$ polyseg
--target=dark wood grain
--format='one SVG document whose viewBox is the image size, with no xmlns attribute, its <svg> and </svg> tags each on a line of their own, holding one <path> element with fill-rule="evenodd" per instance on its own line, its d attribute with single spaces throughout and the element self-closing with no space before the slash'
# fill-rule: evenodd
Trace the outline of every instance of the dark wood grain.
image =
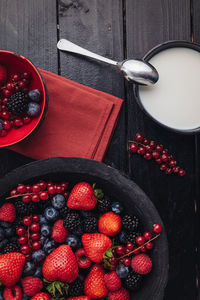
<svg viewBox="0 0 200 300">
<path fill-rule="evenodd" d="M 170 253 L 170 267 L 169 280 L 165 295 L 165 299 L 196 299 L 195 278 L 196 274 L 195 265 L 194 224 L 195 220 L 194 201 L 195 197 L 194 170 L 195 166 L 194 162 L 195 136 L 184 136 L 173 133 L 157 125 L 142 113 L 135 102 L 133 94 L 132 87 L 128 87 L 128 135 L 130 139 L 133 139 L 137 131 L 142 132 L 146 137 L 157 141 L 165 146 L 175 156 L 177 160 L 187 171 L 185 178 L 180 178 L 161 174 L 158 165 L 152 162 L 147 162 L 142 158 L 135 155 L 130 155 L 130 173 L 132 177 L 144 190 L 155 204 L 159 211 L 166 226 L 168 234 Z M 176 1 L 170 0 L 153 0 L 150 5 L 148 0 L 139 1 L 135 0 L 126 0 L 126 7 L 127 49 L 127 57 L 137 57 L 141 58 L 146 52 L 156 45 L 168 40 L 177 39 L 181 39 L 190 40 L 190 3 L 186 0 L 180 0 Z"/>
<path fill-rule="evenodd" d="M 97 0 L 91 1 L 89 0 L 79 1 L 59 0 L 59 26 L 60 38 L 65 38 L 87 49 L 95 52 L 101 55 L 118 60 L 123 60 L 124 56 L 123 43 L 123 25 L 122 0 Z M 124 81 L 119 72 L 119 70 L 108 65 L 104 64 L 71 54 L 62 52 L 60 55 L 60 74 L 68 78 L 91 87 L 111 94 L 124 99 Z M 119 121 L 105 158 L 106 163 L 114 165 L 121 170 L 125 170 L 125 104 L 120 114 Z"/>
</svg>

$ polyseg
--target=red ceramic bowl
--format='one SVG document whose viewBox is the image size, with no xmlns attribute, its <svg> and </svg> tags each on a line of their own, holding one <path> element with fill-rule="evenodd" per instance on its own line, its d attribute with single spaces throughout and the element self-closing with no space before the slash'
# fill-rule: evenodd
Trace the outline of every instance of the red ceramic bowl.
<svg viewBox="0 0 200 300">
<path fill-rule="evenodd" d="M 30 123 L 21 127 L 17 129 L 12 128 L 5 137 L 0 137 L 0 147 L 5 147 L 13 145 L 20 142 L 26 138 L 36 130 L 44 117 L 45 113 L 47 109 L 48 100 L 48 96 L 44 81 L 41 75 L 34 65 L 26 58 L 22 56 L 17 55 L 12 52 L 2 50 L 0 53 L 0 63 L 6 67 L 8 73 L 8 77 L 15 73 L 21 72 L 28 71 L 32 74 L 32 78 L 30 86 L 30 90 L 38 89 L 42 95 L 42 99 L 40 103 L 41 107 L 41 114 L 37 117 L 32 119 Z"/>
</svg>

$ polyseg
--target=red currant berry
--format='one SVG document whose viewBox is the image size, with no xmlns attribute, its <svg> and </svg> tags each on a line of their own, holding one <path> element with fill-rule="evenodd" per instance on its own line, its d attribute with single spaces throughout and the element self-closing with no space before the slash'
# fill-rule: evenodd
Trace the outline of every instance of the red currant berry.
<svg viewBox="0 0 200 300">
<path fill-rule="evenodd" d="M 20 236 L 18 240 L 19 244 L 26 244 L 28 240 L 27 237 L 28 236 Z"/>
<path fill-rule="evenodd" d="M 15 85 L 15 92 L 19 92 L 20 90 L 19 86 L 17 85 Z"/>
<path fill-rule="evenodd" d="M 4 89 L 3 92 L 4 96 L 8 98 L 12 95 L 12 92 L 10 90 L 6 89 Z"/>
<path fill-rule="evenodd" d="M 163 151 L 162 149 L 162 154 L 168 154 L 168 149 L 164 149 Z"/>
<path fill-rule="evenodd" d="M 123 264 L 128 267 L 131 265 L 131 259 L 129 258 L 124 258 L 123 260 Z"/>
<path fill-rule="evenodd" d="M 181 169 L 180 169 L 178 173 L 178 175 L 182 177 L 183 176 L 186 174 L 185 170 Z"/>
<path fill-rule="evenodd" d="M 39 193 L 39 198 L 42 200 L 47 200 L 49 197 L 49 195 L 47 191 L 43 191 Z"/>
<path fill-rule="evenodd" d="M 132 250 L 133 250 L 133 244 L 129 242 L 128 242 L 126 246 L 127 249 Z"/>
<path fill-rule="evenodd" d="M 153 237 L 152 236 L 151 232 L 144 232 L 143 237 L 144 235 L 145 240 L 149 240 Z"/>
<path fill-rule="evenodd" d="M 158 151 L 154 151 L 153 150 L 152 155 L 154 159 L 158 159 L 160 157 L 160 153 Z"/>
<path fill-rule="evenodd" d="M 157 164 L 161 164 L 162 162 L 163 161 L 159 158 L 155 160 Z"/>
<path fill-rule="evenodd" d="M 125 249 L 124 254 L 128 254 L 131 250 L 130 250 L 126 248 Z"/>
<path fill-rule="evenodd" d="M 172 155 L 168 155 L 168 161 L 173 160 L 173 156 Z"/>
<path fill-rule="evenodd" d="M 161 152 L 163 149 L 163 145 L 157 145 L 155 148 L 156 151 Z"/>
<path fill-rule="evenodd" d="M 26 185 L 26 190 L 28 193 L 32 192 L 32 186 L 30 185 Z"/>
<path fill-rule="evenodd" d="M 135 250 L 134 251 L 135 256 L 136 255 L 140 254 L 140 249 L 135 248 L 137 249 Z"/>
<path fill-rule="evenodd" d="M 29 216 L 25 216 L 23 219 L 23 224 L 26 226 L 28 226 L 32 224 L 32 218 Z"/>
<path fill-rule="evenodd" d="M 39 232 L 35 232 L 30 235 L 32 236 L 30 236 L 32 241 L 36 241 L 40 239 L 40 233 Z"/>
<path fill-rule="evenodd" d="M 31 198 L 32 198 L 32 202 L 39 202 L 40 200 L 39 195 L 37 194 L 33 194 Z"/>
<path fill-rule="evenodd" d="M 15 118 L 14 121 L 14 126 L 17 127 L 22 127 L 23 125 L 23 120 L 22 119 L 18 117 L 19 118 Z"/>
<path fill-rule="evenodd" d="M 180 167 L 176 166 L 172 168 L 173 172 L 174 173 L 178 173 L 180 169 Z"/>
<path fill-rule="evenodd" d="M 170 160 L 169 163 L 170 168 L 171 167 L 175 167 L 177 163 L 175 160 Z"/>
<path fill-rule="evenodd" d="M 33 232 L 38 232 L 40 228 L 40 227 L 39 223 L 32 223 L 30 226 L 30 230 Z"/>
<path fill-rule="evenodd" d="M 25 255 L 30 253 L 31 251 L 31 249 L 29 245 L 27 243 L 26 245 L 22 245 L 20 248 L 20 252 Z"/>
<path fill-rule="evenodd" d="M 66 189 L 67 191 L 68 185 L 68 183 L 66 182 L 62 182 L 61 185 L 65 191 Z"/>
<path fill-rule="evenodd" d="M 35 250 L 39 250 L 41 247 L 41 242 L 40 241 L 36 241 L 32 243 L 32 249 Z"/>
<path fill-rule="evenodd" d="M 151 149 L 150 145 L 146 145 L 145 149 L 147 150 L 145 151 L 151 153 L 152 151 L 152 147 Z"/>
<path fill-rule="evenodd" d="M 28 116 L 24 116 L 23 119 L 24 124 L 29 124 L 31 122 L 31 118 Z"/>
<path fill-rule="evenodd" d="M 11 126 L 11 124 L 9 120 L 3 120 L 3 126 L 5 130 L 10 130 Z"/>
<path fill-rule="evenodd" d="M 139 245 L 143 245 L 145 241 L 144 237 L 142 236 L 137 236 L 136 239 L 136 243 Z"/>
<path fill-rule="evenodd" d="M 8 98 L 4 98 L 2 102 L 4 106 L 5 104 L 6 106 L 8 99 Z"/>
<path fill-rule="evenodd" d="M 152 157 L 151 153 L 147 153 L 149 152 L 145 153 L 144 158 L 147 160 L 151 160 L 152 158 Z"/>
<path fill-rule="evenodd" d="M 168 160 L 168 155 L 167 154 L 163 154 L 161 155 L 161 159 L 163 162 L 167 162 Z"/>
<path fill-rule="evenodd" d="M 22 226 L 18 227 L 16 229 L 16 234 L 20 236 L 23 236 L 26 232 L 25 228 Z"/>
<path fill-rule="evenodd" d="M 14 189 L 12 190 L 11 190 L 10 194 L 11 196 L 15 196 L 15 195 L 19 194 L 17 190 L 18 189 Z"/>
<path fill-rule="evenodd" d="M 144 137 L 143 143 L 144 145 L 148 145 L 149 144 L 149 140 L 145 138 Z"/>
<path fill-rule="evenodd" d="M 45 183 L 46 182 L 41 180 L 38 184 L 39 185 L 41 190 L 45 190 L 47 186 L 47 184 Z"/>
<path fill-rule="evenodd" d="M 32 186 L 32 191 L 35 193 L 39 193 L 40 191 L 41 190 L 39 185 L 37 184 L 36 184 Z"/>
<path fill-rule="evenodd" d="M 29 71 L 25 71 L 22 75 L 23 78 L 28 79 L 31 77 L 31 73 Z"/>
<path fill-rule="evenodd" d="M 173 172 L 172 168 L 167 168 L 165 171 L 166 174 L 168 175 L 172 173 Z"/>
<path fill-rule="evenodd" d="M 26 195 L 22 197 L 22 201 L 25 203 L 30 203 L 31 201 L 31 195 Z"/>
<path fill-rule="evenodd" d="M 51 181 L 47 183 L 47 187 L 52 186 L 54 186 L 53 181 L 52 183 Z"/>
<path fill-rule="evenodd" d="M 4 129 L 3 128 L 0 132 L 0 136 L 3 137 L 4 137 L 9 133 Z"/>
<path fill-rule="evenodd" d="M 161 225 L 159 224 L 154 224 L 153 227 L 153 231 L 156 233 L 160 233 L 162 229 Z"/>
<path fill-rule="evenodd" d="M 148 242 L 146 245 L 146 249 L 149 250 L 153 249 L 154 246 L 152 242 Z"/>
<path fill-rule="evenodd" d="M 24 82 L 25 86 L 29 85 L 29 81 L 25 78 L 24 79 L 23 77 L 22 82 Z"/>
<path fill-rule="evenodd" d="M 142 252 L 146 252 L 146 246 L 145 245 L 141 247 L 140 250 Z"/>
<path fill-rule="evenodd" d="M 156 145 L 155 141 L 150 141 L 150 143 L 149 144 L 152 149 L 153 149 L 157 146 Z"/>
<path fill-rule="evenodd" d="M 143 136 L 142 134 L 138 133 L 137 133 L 135 137 L 136 141 L 138 142 L 142 142 L 144 137 Z"/>
<path fill-rule="evenodd" d="M 124 254 L 125 250 L 126 249 L 122 246 L 118 246 L 115 250 L 117 255 L 119 255 L 119 256 Z"/>
<path fill-rule="evenodd" d="M 109 260 L 109 261 L 111 265 L 115 265 L 117 262 L 117 258 L 113 257 Z"/>
<path fill-rule="evenodd" d="M 70 193 L 68 192 L 64 192 L 63 195 L 67 200 L 68 198 Z"/>
<path fill-rule="evenodd" d="M 61 194 L 63 191 L 63 189 L 61 185 L 56 185 L 55 188 L 56 188 L 56 192 L 57 194 Z"/>
<path fill-rule="evenodd" d="M 19 184 L 17 187 L 17 192 L 20 194 L 22 194 L 26 192 L 27 190 L 26 191 L 26 186 L 23 184 Z"/>
<path fill-rule="evenodd" d="M 26 87 L 25 81 L 24 83 L 22 80 L 18 82 L 19 89 L 20 87 L 21 89 Z"/>
<path fill-rule="evenodd" d="M 140 146 L 137 151 L 138 154 L 143 155 L 145 154 L 146 150 L 143 146 Z"/>
<path fill-rule="evenodd" d="M 14 84 L 12 83 L 7 83 L 6 88 L 7 90 L 12 91 L 14 90 Z"/>
<path fill-rule="evenodd" d="M 129 147 L 129 151 L 133 153 L 137 152 L 138 146 L 136 143 L 131 143 Z"/>
<path fill-rule="evenodd" d="M 2 111 L 6 110 L 6 106 L 5 105 L 1 105 L 1 109 Z"/>
<path fill-rule="evenodd" d="M 7 118 L 8 120 L 10 115 L 8 111 L 5 110 L 1 112 L 1 116 L 2 118 L 7 120 Z"/>
<path fill-rule="evenodd" d="M 33 215 L 32 218 L 33 222 L 39 222 L 39 218 L 40 220 L 39 215 Z"/>
<path fill-rule="evenodd" d="M 15 75 L 14 73 L 11 79 L 16 82 L 20 80 L 21 77 L 20 74 L 16 73 Z"/>
<path fill-rule="evenodd" d="M 160 169 L 162 171 L 166 170 L 167 168 L 168 167 L 164 164 L 161 164 Z"/>
<path fill-rule="evenodd" d="M 32 258 L 31 254 L 29 254 L 25 255 L 26 262 L 27 261 L 31 261 Z"/>
<path fill-rule="evenodd" d="M 50 187 L 49 185 L 47 189 L 49 194 L 54 195 L 56 192 L 56 190 L 54 186 L 52 184 Z"/>
</svg>

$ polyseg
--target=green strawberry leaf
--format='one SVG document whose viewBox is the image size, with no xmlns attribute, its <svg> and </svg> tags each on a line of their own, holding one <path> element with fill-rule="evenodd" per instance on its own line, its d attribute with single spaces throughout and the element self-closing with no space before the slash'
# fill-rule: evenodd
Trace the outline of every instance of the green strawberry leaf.
<svg viewBox="0 0 200 300">
<path fill-rule="evenodd" d="M 102 189 L 94 189 L 94 194 L 97 199 L 100 200 L 104 197 L 104 193 L 103 193 Z"/>
<path fill-rule="evenodd" d="M 112 258 L 113 256 L 112 249 L 110 248 L 106 250 L 103 256 L 105 258 Z"/>
</svg>

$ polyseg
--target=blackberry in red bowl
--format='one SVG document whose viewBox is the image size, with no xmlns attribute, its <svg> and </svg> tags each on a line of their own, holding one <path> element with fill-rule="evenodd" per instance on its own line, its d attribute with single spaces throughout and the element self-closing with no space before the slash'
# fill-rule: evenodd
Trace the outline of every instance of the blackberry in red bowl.
<svg viewBox="0 0 200 300">
<path fill-rule="evenodd" d="M 36 130 L 44 117 L 47 109 L 48 97 L 44 81 L 39 72 L 36 68 L 29 60 L 22 56 L 15 55 L 14 53 L 7 51 L 0 51 L 0 147 L 4 147 L 13 145 L 23 140 Z"/>
</svg>

